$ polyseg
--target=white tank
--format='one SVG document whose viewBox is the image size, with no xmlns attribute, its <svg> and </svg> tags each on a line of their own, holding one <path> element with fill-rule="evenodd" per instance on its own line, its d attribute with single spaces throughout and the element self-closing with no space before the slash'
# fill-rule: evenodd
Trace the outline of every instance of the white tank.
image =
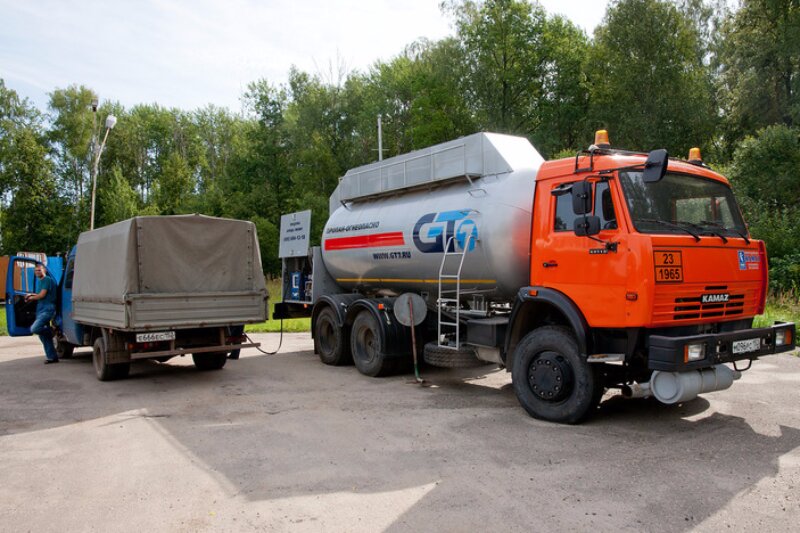
<svg viewBox="0 0 800 533">
<path fill-rule="evenodd" d="M 343 289 L 390 295 L 413 291 L 437 295 L 440 268 L 445 246 L 450 243 L 449 252 L 457 254 L 447 258 L 443 274 L 456 275 L 464 252 L 461 280 L 462 298 L 470 298 L 476 292 L 493 301 L 512 301 L 520 287 L 529 285 L 532 212 L 536 175 L 544 159 L 525 138 L 497 134 L 481 133 L 351 170 L 343 178 L 331 198 L 331 213 L 324 230 L 321 244 L 323 260 L 328 271 Z M 443 286 L 455 289 L 455 279 L 443 277 Z"/>
</svg>

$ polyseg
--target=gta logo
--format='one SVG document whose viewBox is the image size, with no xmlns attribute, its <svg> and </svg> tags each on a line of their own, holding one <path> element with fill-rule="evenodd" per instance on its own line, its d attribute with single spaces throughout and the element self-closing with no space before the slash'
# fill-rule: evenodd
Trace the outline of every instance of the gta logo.
<svg viewBox="0 0 800 533">
<path fill-rule="evenodd" d="M 468 240 L 469 242 L 467 251 L 473 251 L 478 237 L 478 229 L 475 221 L 468 217 L 472 211 L 467 209 L 425 214 L 417 222 L 413 231 L 413 240 L 416 247 L 423 253 L 443 253 L 446 243 L 450 243 L 448 252 L 452 252 L 464 250 Z"/>
</svg>

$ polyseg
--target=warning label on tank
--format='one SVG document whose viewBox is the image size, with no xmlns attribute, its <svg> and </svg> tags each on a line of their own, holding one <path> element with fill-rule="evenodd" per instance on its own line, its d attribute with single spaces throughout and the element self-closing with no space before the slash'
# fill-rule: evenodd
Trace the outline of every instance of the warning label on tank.
<svg viewBox="0 0 800 533">
<path fill-rule="evenodd" d="M 681 251 L 667 250 L 654 252 L 655 278 L 656 283 L 679 283 L 684 281 L 683 274 L 682 255 Z"/>
</svg>

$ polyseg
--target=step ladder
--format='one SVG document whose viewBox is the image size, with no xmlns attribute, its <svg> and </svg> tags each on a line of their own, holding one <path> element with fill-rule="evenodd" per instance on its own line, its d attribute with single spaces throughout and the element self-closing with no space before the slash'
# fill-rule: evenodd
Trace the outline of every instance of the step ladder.
<svg viewBox="0 0 800 533">
<path fill-rule="evenodd" d="M 441 347 L 458 349 L 460 346 L 460 310 L 461 282 L 461 275 L 467 251 L 469 250 L 473 240 L 473 236 L 470 232 L 466 238 L 461 251 L 449 252 L 456 236 L 451 236 L 447 241 L 440 266 L 438 278 L 437 331 L 437 345 Z M 450 346 L 443 343 L 442 326 L 455 328 L 455 346 Z M 449 303 L 454 304 L 455 309 L 454 322 L 443 321 L 442 316 L 442 308 Z M 451 256 L 459 257 L 458 264 L 458 268 L 456 274 L 445 274 L 445 270 L 447 265 L 447 258 Z M 455 289 L 443 290 L 444 280 L 455 280 Z M 443 295 L 454 293 L 454 297 L 446 297 Z"/>
</svg>

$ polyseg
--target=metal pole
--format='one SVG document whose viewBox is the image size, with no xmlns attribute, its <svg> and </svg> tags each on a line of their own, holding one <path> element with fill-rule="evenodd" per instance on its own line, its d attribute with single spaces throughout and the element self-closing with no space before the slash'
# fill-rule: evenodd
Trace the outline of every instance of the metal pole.
<svg viewBox="0 0 800 533">
<path fill-rule="evenodd" d="M 413 309 L 413 303 L 411 298 L 409 298 L 408 303 L 411 326 L 412 338 L 412 348 L 414 368 L 416 382 L 422 384 L 424 380 L 420 378 L 418 363 L 417 352 L 417 347 L 415 333 L 415 323 Z"/>
<path fill-rule="evenodd" d="M 99 160 L 105 145 L 110 130 L 107 126 L 104 137 L 94 160 L 93 167 L 93 172 L 91 201 L 90 230 L 94 230 L 95 209 L 96 187 Z"/>
<path fill-rule="evenodd" d="M 382 117 L 379 113 L 377 117 L 378 139 L 378 161 L 383 161 L 382 136 Z"/>
</svg>

